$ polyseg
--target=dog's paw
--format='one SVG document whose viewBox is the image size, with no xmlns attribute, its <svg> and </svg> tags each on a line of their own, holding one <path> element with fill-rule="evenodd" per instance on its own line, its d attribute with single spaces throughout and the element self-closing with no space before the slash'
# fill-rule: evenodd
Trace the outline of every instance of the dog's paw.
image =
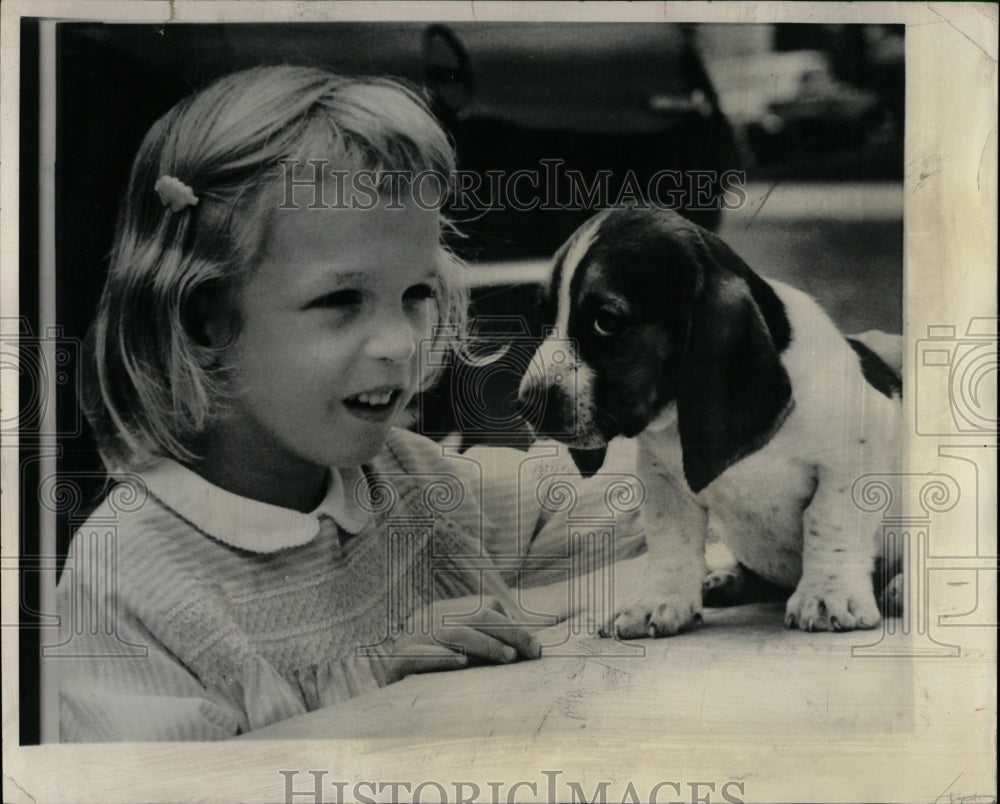
<svg viewBox="0 0 1000 804">
<path fill-rule="evenodd" d="M 703 580 L 702 589 L 703 604 L 705 608 L 728 607 L 761 602 L 784 601 L 788 599 L 788 589 L 768 581 L 754 573 L 741 564 L 734 566 L 710 571 Z"/>
<path fill-rule="evenodd" d="M 678 596 L 665 597 L 661 596 L 654 598 L 646 598 L 638 600 L 627 606 L 617 614 L 611 632 L 619 638 L 628 639 L 647 637 L 655 638 L 675 635 L 702 620 L 700 600 L 683 598 Z"/>
<path fill-rule="evenodd" d="M 741 567 L 738 565 L 733 567 L 729 567 L 722 569 L 710 570 L 706 575 L 703 581 L 703 593 L 709 593 L 732 585 L 738 582 L 742 571 Z"/>
<path fill-rule="evenodd" d="M 741 598 L 745 585 L 745 573 L 742 565 L 737 564 L 732 566 L 708 571 L 702 583 L 702 591 L 703 605 L 710 608 L 736 605 Z"/>
<path fill-rule="evenodd" d="M 843 631 L 874 628 L 882 619 L 872 591 L 864 586 L 828 588 L 801 585 L 787 602 L 785 624 L 789 627 L 797 627 L 805 631 Z"/>
</svg>

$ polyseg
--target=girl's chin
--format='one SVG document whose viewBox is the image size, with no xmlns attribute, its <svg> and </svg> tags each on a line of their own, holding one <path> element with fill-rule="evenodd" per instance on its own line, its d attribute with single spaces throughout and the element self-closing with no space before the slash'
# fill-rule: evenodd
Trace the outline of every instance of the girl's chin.
<svg viewBox="0 0 1000 804">
<path fill-rule="evenodd" d="M 365 427 L 351 433 L 349 442 L 331 445 L 319 461 L 322 465 L 340 468 L 350 468 L 359 466 L 372 460 L 383 448 L 393 424 L 391 420 L 375 424 L 367 423 Z"/>
</svg>

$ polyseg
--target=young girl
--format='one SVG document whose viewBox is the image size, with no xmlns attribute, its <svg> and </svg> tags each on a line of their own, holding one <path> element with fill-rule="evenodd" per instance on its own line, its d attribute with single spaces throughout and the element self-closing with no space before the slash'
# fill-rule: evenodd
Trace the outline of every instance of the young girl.
<svg viewBox="0 0 1000 804">
<path fill-rule="evenodd" d="M 432 379 L 421 368 L 420 345 L 442 325 L 460 325 L 464 303 L 456 282 L 457 260 L 442 246 L 440 210 L 417 203 L 404 182 L 393 190 L 380 178 L 386 171 L 452 173 L 453 155 L 447 138 L 415 94 L 390 81 L 345 79 L 316 68 L 263 67 L 227 76 L 179 104 L 153 126 L 136 157 L 120 217 L 110 271 L 92 330 L 87 414 L 116 487 L 76 536 L 58 592 L 65 637 L 59 663 L 62 740 L 198 740 L 230 737 L 371 690 L 411 672 L 536 657 L 540 649 L 526 628 L 512 621 L 511 603 L 500 576 L 482 563 L 484 524 L 473 483 L 462 480 L 434 443 L 391 426 L 413 394 Z M 482 596 L 485 603 L 468 625 L 428 628 L 427 605 L 462 595 Z M 99 628 L 73 627 L 83 614 Z"/>
</svg>

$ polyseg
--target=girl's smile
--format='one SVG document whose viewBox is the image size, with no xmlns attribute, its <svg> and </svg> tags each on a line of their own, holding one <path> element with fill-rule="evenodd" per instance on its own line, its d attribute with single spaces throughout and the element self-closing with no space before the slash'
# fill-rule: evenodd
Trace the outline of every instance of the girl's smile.
<svg viewBox="0 0 1000 804">
<path fill-rule="evenodd" d="M 258 464 L 254 474 L 294 478 L 301 488 L 304 477 L 319 478 L 327 467 L 356 466 L 371 459 L 381 449 L 390 427 L 421 384 L 420 342 L 430 337 L 437 318 L 435 296 L 439 251 L 439 213 L 409 203 L 405 208 L 276 210 L 263 259 L 235 298 L 240 325 L 233 357 L 236 397 L 226 418 L 212 431 L 206 463 L 222 459 L 245 476 L 248 463 Z M 261 488 L 255 496 L 275 497 L 276 489 Z M 223 323 L 212 323 L 221 341 Z M 303 498 L 295 508 L 312 502 Z"/>
<path fill-rule="evenodd" d="M 403 395 L 403 389 L 395 388 L 388 388 L 362 392 L 346 399 L 342 403 L 352 414 L 366 421 L 379 422 L 391 419 L 397 411 L 397 404 Z"/>
</svg>

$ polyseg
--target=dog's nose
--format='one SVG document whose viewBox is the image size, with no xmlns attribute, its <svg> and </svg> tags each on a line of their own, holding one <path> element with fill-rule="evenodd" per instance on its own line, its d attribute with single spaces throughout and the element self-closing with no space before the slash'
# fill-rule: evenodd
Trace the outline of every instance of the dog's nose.
<svg viewBox="0 0 1000 804">
<path fill-rule="evenodd" d="M 585 449 L 569 448 L 570 456 L 580 472 L 583 478 L 587 478 L 591 477 L 601 469 L 604 463 L 607 452 L 607 446 Z"/>
</svg>

